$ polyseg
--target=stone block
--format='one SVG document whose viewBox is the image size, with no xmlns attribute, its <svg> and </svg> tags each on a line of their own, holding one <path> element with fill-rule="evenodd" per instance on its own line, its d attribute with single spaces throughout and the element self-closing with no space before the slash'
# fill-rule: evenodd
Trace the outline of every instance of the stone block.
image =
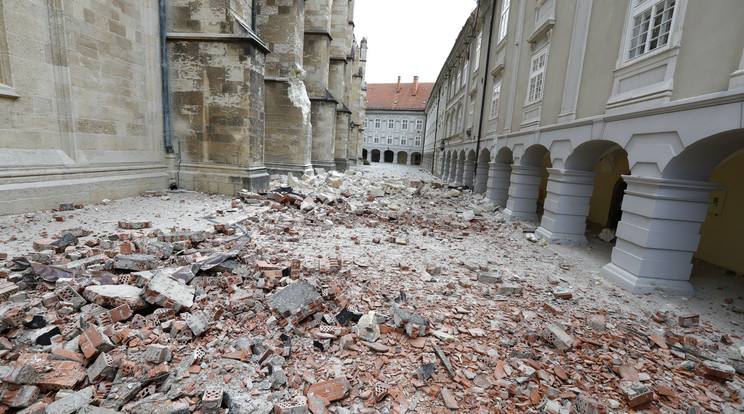
<svg viewBox="0 0 744 414">
<path fill-rule="evenodd" d="M 121 414 L 120 412 L 113 409 L 93 406 L 91 405 L 87 405 L 80 408 L 77 412 L 77 414 Z"/>
<path fill-rule="evenodd" d="M 159 364 L 165 362 L 170 352 L 170 348 L 166 346 L 154 344 L 151 344 L 146 348 L 145 353 L 145 360 L 152 363 Z"/>
<path fill-rule="evenodd" d="M 181 241 L 188 241 L 194 243 L 198 243 L 206 240 L 208 233 L 201 231 L 179 231 L 181 232 L 176 232 L 160 235 L 158 240 L 171 243 Z"/>
<path fill-rule="evenodd" d="M 602 403 L 598 401 L 588 397 L 584 394 L 580 394 L 577 398 L 574 405 L 574 409 L 577 414 L 606 414 L 608 410 L 606 406 Z"/>
<path fill-rule="evenodd" d="M 404 329 L 407 335 L 411 337 L 425 336 L 428 332 L 430 328 L 430 324 L 424 318 L 417 314 L 411 313 L 398 307 L 396 304 L 391 309 L 391 315 L 393 323 L 395 327 Z"/>
<path fill-rule="evenodd" d="M 117 368 L 113 364 L 113 358 L 104 352 L 101 352 L 92 365 L 87 370 L 87 375 L 90 383 L 94 383 L 106 379 L 110 379 L 115 376 Z"/>
<path fill-rule="evenodd" d="M 478 275 L 478 281 L 479 281 L 483 283 L 487 283 L 494 284 L 501 283 L 502 279 L 500 275 L 493 273 L 488 272 L 490 273 L 482 273 Z"/>
<path fill-rule="evenodd" d="M 137 310 L 145 308 L 147 304 L 141 297 L 142 289 L 135 286 L 127 285 L 92 285 L 85 288 L 83 296 L 89 301 L 108 308 L 121 306 L 127 304 L 132 310 Z"/>
<path fill-rule="evenodd" d="M 573 338 L 565 332 L 563 328 L 559 324 L 555 323 L 552 323 L 542 331 L 541 336 L 548 342 L 554 345 L 558 349 L 565 350 L 571 347 L 573 343 Z"/>
<path fill-rule="evenodd" d="M 38 383 L 39 375 L 33 365 L 21 361 L 17 361 L 10 366 L 10 371 L 2 377 L 2 381 L 8 383 L 22 385 L 33 385 Z"/>
<path fill-rule="evenodd" d="M 186 323 L 194 334 L 196 337 L 207 331 L 210 327 L 209 321 L 205 315 L 201 312 L 194 312 L 186 321 Z"/>
<path fill-rule="evenodd" d="M 305 403 L 291 402 L 279 402 L 274 405 L 273 410 L 273 414 L 308 414 L 308 408 Z"/>
<path fill-rule="evenodd" d="M 69 302 L 75 310 L 79 310 L 82 306 L 88 303 L 78 292 L 75 288 L 68 284 L 65 284 L 58 287 L 55 291 L 59 299 L 65 302 Z"/>
<path fill-rule="evenodd" d="M 118 227 L 122 229 L 141 229 L 150 228 L 151 226 L 151 222 L 149 221 L 120 221 L 122 220 L 118 221 Z"/>
<path fill-rule="evenodd" d="M 168 276 L 161 272 L 157 272 L 149 281 L 145 286 L 145 300 L 149 303 L 172 309 L 177 313 L 181 310 L 190 308 L 193 304 L 195 289 L 180 282 Z"/>
<path fill-rule="evenodd" d="M 114 259 L 113 267 L 117 269 L 124 270 L 141 271 L 155 269 L 157 266 L 157 257 L 153 255 L 135 254 L 126 254 L 122 255 L 117 255 Z"/>
<path fill-rule="evenodd" d="M 735 368 L 733 366 L 713 361 L 704 361 L 701 368 L 705 375 L 716 378 L 729 381 L 734 379 L 736 372 Z"/>
<path fill-rule="evenodd" d="M 653 400 L 653 392 L 640 382 L 629 382 L 621 384 L 620 388 L 626 396 L 628 400 L 628 405 L 633 408 Z"/>
<path fill-rule="evenodd" d="M 698 314 L 685 314 L 687 315 L 683 315 L 679 316 L 678 321 L 680 326 L 683 327 L 689 327 L 698 326 L 699 324 L 699 319 L 700 319 Z"/>
<path fill-rule="evenodd" d="M 285 318 L 296 317 L 299 321 L 319 310 L 319 306 L 322 299 L 320 293 L 311 285 L 305 281 L 300 281 L 291 284 L 280 290 L 271 296 L 268 300 L 269 307 Z"/>
<path fill-rule="evenodd" d="M 505 283 L 498 286 L 497 293 L 503 295 L 517 295 L 521 293 L 521 286 L 516 284 Z"/>
<path fill-rule="evenodd" d="M 78 410 L 94 401 L 94 396 L 95 386 L 90 386 L 80 391 L 79 391 L 53 402 L 45 407 L 45 414 L 72 414 L 77 413 Z"/>
<path fill-rule="evenodd" d="M 14 283 L 6 281 L 0 281 L 0 302 L 3 302 L 9 300 L 10 296 L 16 293 L 20 290 L 18 286 Z"/>
<path fill-rule="evenodd" d="M 57 326 L 49 326 L 35 331 L 31 336 L 31 340 L 36 344 L 41 345 L 51 345 L 51 338 L 57 335 L 61 335 L 61 329 Z"/>
</svg>

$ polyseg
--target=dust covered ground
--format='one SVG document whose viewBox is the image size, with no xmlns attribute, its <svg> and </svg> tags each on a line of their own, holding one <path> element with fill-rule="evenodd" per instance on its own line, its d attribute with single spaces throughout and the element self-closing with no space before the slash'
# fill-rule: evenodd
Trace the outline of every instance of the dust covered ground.
<svg viewBox="0 0 744 414">
<path fill-rule="evenodd" d="M 107 407 L 114 412 L 206 413 L 333 412 L 337 413 L 522 412 L 741 412 L 743 377 L 741 330 L 744 304 L 742 277 L 704 263 L 696 263 L 692 281 L 699 296 L 691 298 L 631 294 L 602 279 L 598 270 L 609 261 L 611 245 L 591 236 L 589 247 L 553 246 L 527 238 L 538 224 L 505 222 L 497 208 L 466 191 L 448 189 L 427 173 L 410 166 L 375 165 L 358 167 L 345 174 L 325 173 L 312 177 L 277 177 L 272 184 L 279 192 L 228 197 L 180 191 L 156 193 L 72 209 L 0 217 L 0 253 L 4 253 L 0 290 L 2 407 L 29 412 L 52 412 L 61 400 L 81 412 L 91 406 Z M 111 338 L 111 346 L 83 349 L 91 328 Z M 56 252 L 48 247 L 74 228 L 75 243 Z M 72 381 L 60 381 L 53 372 L 61 370 L 60 361 L 69 362 Z M 109 314 L 126 303 L 133 314 L 116 322 Z M 133 266 L 115 256 L 150 255 Z M 156 290 L 164 274 L 178 292 Z M 145 229 L 121 229 L 119 222 L 149 224 Z M 26 366 L 36 370 L 36 380 L 18 374 Z M 68 286 L 85 302 L 69 304 Z M 30 323 L 39 315 L 46 326 Z"/>
</svg>

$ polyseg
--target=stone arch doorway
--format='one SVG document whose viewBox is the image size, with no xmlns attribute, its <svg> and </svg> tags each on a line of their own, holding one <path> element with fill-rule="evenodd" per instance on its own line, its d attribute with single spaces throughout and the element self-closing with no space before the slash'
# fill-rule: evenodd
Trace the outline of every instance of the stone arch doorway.
<svg viewBox="0 0 744 414">
<path fill-rule="evenodd" d="M 386 150 L 385 152 L 384 150 L 384 162 L 387 163 L 392 163 L 394 159 L 394 152 L 390 150 Z"/>
<path fill-rule="evenodd" d="M 408 155 L 405 151 L 401 151 L 397 153 L 397 163 L 400 164 L 404 164 L 402 165 L 408 164 Z"/>
<path fill-rule="evenodd" d="M 505 208 L 508 199 L 508 195 L 513 158 L 512 150 L 507 147 L 502 147 L 497 153 L 494 162 L 489 165 L 489 177 L 487 187 L 486 198 L 490 201 L 504 208 Z"/>
<path fill-rule="evenodd" d="M 536 235 L 552 243 L 587 244 L 588 240 L 586 236 L 587 222 L 594 223 L 593 231 L 597 232 L 607 226 L 610 215 L 618 215 L 617 209 L 623 198 L 623 183 L 621 175 L 630 173 L 628 165 L 628 154 L 615 141 L 597 140 L 584 143 L 575 148 L 566 160 L 563 169 L 549 169 L 549 183 L 546 190 L 545 211 Z"/>
<path fill-rule="evenodd" d="M 456 165 L 454 185 L 457 186 L 463 186 L 463 178 L 465 167 L 465 160 L 466 154 L 464 150 L 461 150 L 458 156 Z"/>
<path fill-rule="evenodd" d="M 374 162 L 379 163 L 381 158 L 381 154 L 380 150 L 374 149 L 371 152 L 371 162 Z"/>
<path fill-rule="evenodd" d="M 365 160 L 367 160 L 368 154 L 368 150 L 363 148 L 362 154 L 362 158 Z"/>
<path fill-rule="evenodd" d="M 411 154 L 411 164 L 414 165 L 421 165 L 422 160 L 422 156 L 421 153 L 417 152 L 415 152 Z"/>
<path fill-rule="evenodd" d="M 694 142 L 669 161 L 663 169 L 660 177 L 625 176 L 628 187 L 622 208 L 623 214 L 617 233 L 617 241 L 612 254 L 612 262 L 602 268 L 602 275 L 634 293 L 661 291 L 672 294 L 693 295 L 694 291 L 690 279 L 693 267 L 693 257 L 738 272 L 744 272 L 744 257 L 741 253 L 740 235 L 744 230 L 741 213 L 744 209 L 744 129 L 737 129 L 716 134 Z"/>
<path fill-rule="evenodd" d="M 469 188 L 473 188 L 474 184 L 474 180 L 475 170 L 474 172 L 476 156 L 475 150 L 471 150 L 467 153 L 467 157 L 464 163 L 463 178 L 463 185 Z"/>
</svg>

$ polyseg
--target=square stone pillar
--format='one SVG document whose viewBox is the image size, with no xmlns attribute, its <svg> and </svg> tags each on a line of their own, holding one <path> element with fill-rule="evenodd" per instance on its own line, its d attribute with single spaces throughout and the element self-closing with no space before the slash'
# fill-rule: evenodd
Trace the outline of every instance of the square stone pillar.
<svg viewBox="0 0 744 414">
<path fill-rule="evenodd" d="M 486 194 L 486 199 L 502 207 L 505 207 L 508 199 L 510 183 L 511 169 L 511 165 L 502 163 L 489 163 L 489 175 Z"/>
<path fill-rule="evenodd" d="M 442 162 L 442 166 L 441 177 L 444 182 L 447 182 L 449 177 L 450 167 L 450 158 L 443 158 Z"/>
<path fill-rule="evenodd" d="M 586 225 L 586 218 L 590 209 L 590 201 L 593 191 L 595 178 L 598 173 L 581 171 L 566 171 L 552 168 L 548 169 L 549 175 L 547 189 L 547 194 L 544 205 L 544 213 L 541 220 L 541 226 L 534 232 L 538 238 L 543 238 L 550 244 L 559 243 L 586 245 L 588 241 L 585 235 Z"/>
<path fill-rule="evenodd" d="M 463 184 L 463 176 L 465 164 L 465 160 L 461 159 L 458 159 L 454 166 L 455 167 L 454 184 L 456 186 L 462 186 Z"/>
<path fill-rule="evenodd" d="M 452 158 L 450 161 L 449 172 L 447 182 L 455 184 L 456 174 L 458 162 L 457 158 Z"/>
<path fill-rule="evenodd" d="M 691 260 L 700 240 L 699 228 L 706 218 L 710 200 L 710 192 L 720 187 L 718 183 L 653 178 L 634 176 L 622 176 L 628 185 L 622 206 L 623 214 L 616 233 L 617 241 L 612 253 L 612 262 L 602 268 L 602 276 L 637 294 L 662 291 L 669 294 L 694 295 L 694 290 L 689 282 L 692 266 Z"/>
<path fill-rule="evenodd" d="M 463 164 L 463 169 L 462 184 L 472 189 L 473 187 L 474 177 L 475 161 L 471 160 L 465 160 Z"/>
<path fill-rule="evenodd" d="M 512 165 L 512 173 L 510 177 L 509 197 L 503 215 L 506 220 L 515 220 L 538 221 L 538 216 L 536 212 L 540 185 L 542 179 L 543 167 L 539 167 Z"/>
</svg>

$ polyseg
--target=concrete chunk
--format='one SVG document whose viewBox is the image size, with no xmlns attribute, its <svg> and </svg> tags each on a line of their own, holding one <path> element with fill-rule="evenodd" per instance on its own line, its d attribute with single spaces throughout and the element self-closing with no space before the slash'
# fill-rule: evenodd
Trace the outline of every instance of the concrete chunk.
<svg viewBox="0 0 744 414">
<path fill-rule="evenodd" d="M 283 317 L 288 318 L 292 316 L 302 319 L 316 312 L 321 300 L 321 295 L 313 286 L 304 281 L 299 281 L 291 284 L 280 290 L 268 299 L 268 303 L 271 308 Z"/>
<path fill-rule="evenodd" d="M 189 309 L 193 304 L 195 289 L 171 278 L 161 272 L 157 272 L 149 281 L 145 286 L 145 300 L 149 303 L 172 309 L 178 313 L 181 309 Z"/>
<path fill-rule="evenodd" d="M 45 409 L 46 414 L 73 414 L 83 407 L 94 401 L 94 396 L 95 386 L 90 386 L 86 388 L 54 402 L 46 406 Z"/>
<path fill-rule="evenodd" d="M 157 257 L 153 255 L 133 254 L 126 254 L 124 255 L 119 255 L 114 258 L 114 268 L 124 270 L 140 271 L 153 269 L 157 267 Z"/>
</svg>

